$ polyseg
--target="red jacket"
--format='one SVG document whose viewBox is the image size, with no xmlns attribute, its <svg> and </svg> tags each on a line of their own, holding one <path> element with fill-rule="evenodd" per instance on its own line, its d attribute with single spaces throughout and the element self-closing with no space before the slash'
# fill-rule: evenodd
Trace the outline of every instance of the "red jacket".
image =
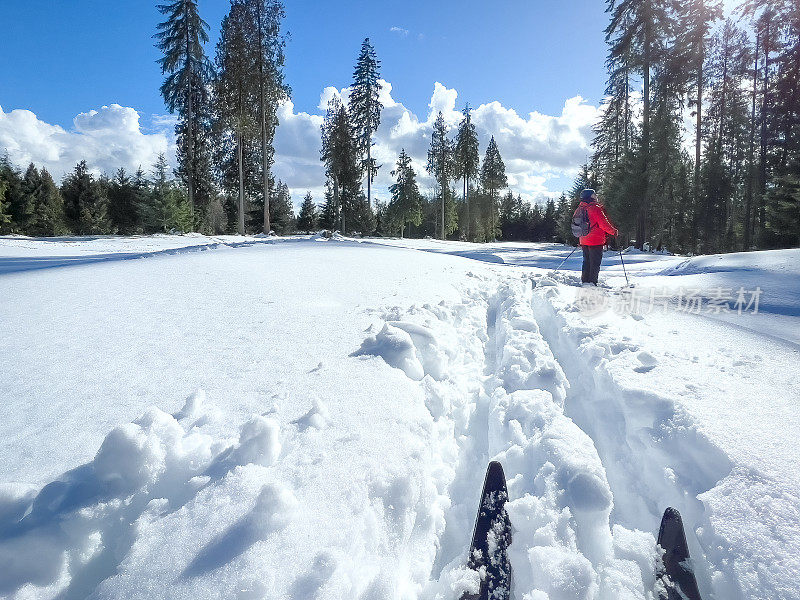
<svg viewBox="0 0 800 600">
<path fill-rule="evenodd" d="M 582 201 L 579 206 L 586 208 L 588 215 L 590 227 L 589 233 L 579 239 L 579 244 L 588 246 L 599 245 L 604 245 L 608 235 L 617 236 L 618 230 L 610 222 L 606 214 L 603 206 L 594 201 L 590 202 Z"/>
</svg>

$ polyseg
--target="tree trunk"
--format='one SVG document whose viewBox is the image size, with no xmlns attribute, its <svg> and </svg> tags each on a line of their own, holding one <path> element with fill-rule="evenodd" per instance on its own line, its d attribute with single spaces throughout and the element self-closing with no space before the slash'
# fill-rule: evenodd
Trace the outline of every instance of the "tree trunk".
<svg viewBox="0 0 800 600">
<path fill-rule="evenodd" d="M 744 241 L 744 250 L 748 250 L 751 244 L 752 226 L 752 205 L 754 189 L 754 182 L 755 142 L 756 112 L 756 101 L 758 82 L 758 54 L 760 42 L 760 35 L 757 33 L 753 72 L 753 81 L 752 102 L 750 124 L 751 124 L 748 157 L 748 183 L 745 206 Z"/>
<path fill-rule="evenodd" d="M 466 219 L 465 226 L 465 232 L 466 240 L 470 241 L 469 233 L 470 221 L 469 191 L 468 186 L 468 178 L 465 174 L 464 181 L 464 187 L 465 209 L 466 207 L 465 214 Z"/>
<path fill-rule="evenodd" d="M 693 189 L 693 198 L 695 209 L 698 210 L 700 203 L 700 177 L 701 157 L 702 135 L 702 104 L 703 82 L 702 52 L 698 63 L 697 87 L 696 91 L 697 95 L 696 126 L 695 155 L 695 161 Z"/>
<path fill-rule="evenodd" d="M 441 192 L 442 196 L 441 205 L 441 239 L 444 240 L 445 238 L 445 190 L 444 186 L 440 185 Z"/>
<path fill-rule="evenodd" d="M 644 186 L 644 195 L 637 219 L 637 248 L 643 249 L 648 235 L 648 215 L 650 204 L 650 188 L 648 179 L 649 171 L 650 125 L 650 82 L 650 52 L 651 40 L 650 23 L 645 26 L 643 73 L 644 86 L 643 93 L 643 107 L 642 146 L 643 157 L 642 164 L 642 182 Z"/>
<path fill-rule="evenodd" d="M 187 122 L 186 126 L 187 144 L 187 157 L 188 161 L 187 170 L 187 186 L 188 200 L 192 217 L 194 217 L 194 163 L 193 132 L 193 99 L 192 86 L 193 72 L 190 51 L 189 19 L 185 17 L 186 25 L 186 63 L 185 67 L 189 74 L 187 84 Z"/>
<path fill-rule="evenodd" d="M 238 211 L 238 230 L 240 235 L 244 235 L 245 230 L 244 207 L 244 188 L 243 165 L 243 146 L 242 133 L 238 133 L 237 149 L 239 186 Z"/>
<path fill-rule="evenodd" d="M 367 198 L 368 204 L 371 208 L 371 183 L 372 175 L 371 152 L 371 136 L 368 137 L 367 144 L 367 179 L 368 196 Z"/>
<path fill-rule="evenodd" d="M 767 97 L 768 91 L 770 46 L 769 47 L 770 30 L 770 26 L 768 22 L 763 47 L 765 58 L 761 114 L 760 151 L 759 175 L 758 184 L 759 188 L 758 205 L 758 211 L 759 235 L 763 234 L 766 220 L 765 207 L 766 177 L 767 165 L 766 161 L 767 157 Z"/>
<path fill-rule="evenodd" d="M 265 75 L 264 70 L 264 50 L 262 14 L 261 13 L 262 6 L 260 1 L 256 3 L 257 10 L 259 49 L 259 82 L 260 92 L 259 97 L 261 126 L 262 134 L 261 144 L 262 148 L 262 178 L 264 205 L 263 226 L 263 234 L 269 234 L 271 228 L 270 219 L 270 196 L 269 173 L 269 163 L 267 149 L 267 132 L 266 109 L 264 82 Z"/>
<path fill-rule="evenodd" d="M 333 179 L 334 189 L 334 204 L 336 208 L 339 218 L 340 222 L 340 228 L 343 235 L 345 231 L 344 225 L 345 226 L 344 210 L 340 202 L 339 186 L 338 181 L 338 177 L 334 175 Z"/>
<path fill-rule="evenodd" d="M 630 146 L 629 141 L 630 119 L 630 109 L 629 86 L 628 63 L 628 58 L 626 55 L 624 72 L 625 80 L 625 95 L 624 118 L 624 147 L 627 152 Z"/>
</svg>

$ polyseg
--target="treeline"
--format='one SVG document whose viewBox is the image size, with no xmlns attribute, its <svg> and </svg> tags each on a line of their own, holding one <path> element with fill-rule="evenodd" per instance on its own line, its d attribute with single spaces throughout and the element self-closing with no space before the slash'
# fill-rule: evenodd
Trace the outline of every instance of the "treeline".
<svg viewBox="0 0 800 600">
<path fill-rule="evenodd" d="M 148 173 L 139 168 L 135 173 L 128 173 L 121 167 L 113 176 L 103 175 L 95 177 L 83 160 L 57 185 L 46 168 L 38 168 L 31 163 L 23 173 L 10 163 L 7 156 L 0 157 L 0 234 L 18 234 L 34 236 L 136 234 L 187 232 L 195 230 L 195 220 L 185 187 L 173 178 L 166 157 L 162 154 Z M 269 207 L 273 231 L 280 234 L 293 232 L 296 224 L 288 186 L 278 181 L 274 198 Z M 238 214 L 235 203 L 226 201 L 210 219 L 212 232 L 235 231 Z"/>
<path fill-rule="evenodd" d="M 625 237 L 635 241 L 636 246 L 663 247 L 682 252 L 717 252 L 793 246 L 800 243 L 800 13 L 796 0 L 747 0 L 724 22 L 720 0 L 690 0 L 678 3 L 667 0 L 607 0 L 610 23 L 607 29 L 609 78 L 602 120 L 597 126 L 593 157 L 585 169 L 587 186 L 598 188 Z M 683 126 L 688 112 L 693 125 Z"/>
<path fill-rule="evenodd" d="M 209 25 L 200 17 L 196 0 L 177 0 L 157 7 L 165 16 L 155 36 L 165 78 L 161 91 L 168 109 L 177 114 L 177 168 L 174 181 L 163 158 L 149 170 L 94 178 L 82 162 L 57 186 L 47 171 L 31 165 L 24 174 L 4 159 L 0 165 L 0 232 L 34 234 L 187 231 L 240 233 L 310 231 L 320 228 L 367 235 L 426 236 L 484 242 L 498 239 L 574 242 L 568 226 L 581 189 L 596 188 L 621 230 L 622 242 L 683 252 L 717 252 L 798 245 L 800 238 L 800 15 L 795 0 L 746 0 L 735 13 L 738 18 L 722 21 L 721 0 L 607 0 L 608 83 L 590 161 L 583 166 L 572 190 L 540 206 L 527 203 L 509 191 L 504 162 L 493 136 L 482 154 L 468 105 L 453 132 L 441 113 L 437 116 L 424 169 L 436 184 L 430 194 L 421 193 L 411 157 L 403 150 L 393 166 L 378 165 L 372 155 L 373 137 L 381 122 L 380 63 L 368 38 L 362 44 L 346 101 L 337 97 L 329 103 L 321 132 L 326 192 L 320 208 L 308 194 L 296 219 L 287 187 L 272 175 L 278 106 L 292 93 L 284 80 L 284 8 L 280 0 L 233 0 L 223 21 L 213 61 L 205 55 Z M 372 184 L 380 168 L 391 168 L 390 197 L 384 201 L 372 197 Z"/>
</svg>

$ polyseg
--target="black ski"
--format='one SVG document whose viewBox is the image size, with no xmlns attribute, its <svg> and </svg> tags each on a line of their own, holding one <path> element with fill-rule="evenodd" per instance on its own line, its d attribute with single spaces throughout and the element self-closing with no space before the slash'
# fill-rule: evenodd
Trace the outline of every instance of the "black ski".
<svg viewBox="0 0 800 600">
<path fill-rule="evenodd" d="M 658 537 L 658 544 L 663 550 L 663 566 L 657 574 L 659 600 L 701 600 L 696 580 L 689 561 L 689 552 L 681 516 L 676 509 L 669 507 L 665 512 L 662 519 Z"/>
<path fill-rule="evenodd" d="M 508 556 L 508 547 L 512 541 L 511 524 L 505 508 L 508 496 L 504 472 L 500 462 L 492 461 L 488 466 L 468 559 L 468 567 L 481 573 L 481 586 L 478 594 L 464 593 L 460 600 L 510 600 L 512 575 L 510 562 Z"/>
</svg>

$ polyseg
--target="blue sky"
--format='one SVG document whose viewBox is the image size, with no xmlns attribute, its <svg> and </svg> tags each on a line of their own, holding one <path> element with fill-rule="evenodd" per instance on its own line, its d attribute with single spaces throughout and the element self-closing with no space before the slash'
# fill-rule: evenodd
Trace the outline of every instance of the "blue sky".
<svg viewBox="0 0 800 600">
<path fill-rule="evenodd" d="M 599 105 L 605 83 L 604 4 L 601 0 L 509 0 L 489 4 L 485 0 L 382 2 L 288 0 L 286 26 L 291 35 L 287 48 L 286 77 L 293 90 L 293 113 L 320 115 L 320 93 L 329 85 L 339 89 L 349 84 L 361 40 L 369 35 L 383 63 L 382 76 L 392 84 L 392 98 L 422 123 L 427 120 L 435 82 L 458 94 L 454 107 L 460 109 L 467 100 L 474 107 L 495 102 L 527 121 L 531 111 L 559 118 L 568 99 L 581 96 L 589 106 Z M 161 80 L 152 35 L 160 16 L 153 3 L 140 0 L 112 3 L 89 0 L 0 0 L 6 23 L 2 44 L 3 64 L 0 74 L 0 105 L 6 115 L 17 109 L 33 112 L 39 132 L 47 125 L 58 125 L 68 133 L 76 132 L 76 115 L 116 104 L 139 112 L 141 133 L 167 132 L 158 116 L 166 112 L 158 91 Z M 200 0 L 201 13 L 212 28 L 208 54 L 213 55 L 219 24 L 229 5 L 227 0 Z M 16 144 L 20 159 L 37 156 L 35 152 L 24 153 L 26 141 L 6 123 L 6 146 Z M 551 183 L 562 185 L 572 171 L 561 166 L 549 171 Z M 496 115 L 486 115 L 486 135 L 492 134 L 490 124 L 503 128 Z M 311 187 L 311 174 L 291 188 Z M 107 116 L 104 126 L 111 127 L 111 118 L 131 119 L 119 113 Z M 78 133 L 98 128 L 96 122 Z M 546 174 L 547 166 L 531 165 Z M 426 132 L 421 124 L 417 137 Z M 509 147 L 511 161 L 516 150 Z"/>
</svg>

